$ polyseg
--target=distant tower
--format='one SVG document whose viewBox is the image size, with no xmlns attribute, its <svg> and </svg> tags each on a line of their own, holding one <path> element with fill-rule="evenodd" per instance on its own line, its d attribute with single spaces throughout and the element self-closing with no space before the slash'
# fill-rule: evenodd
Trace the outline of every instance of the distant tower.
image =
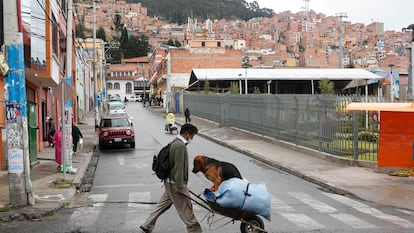
<svg viewBox="0 0 414 233">
<path fill-rule="evenodd" d="M 342 20 L 343 18 L 347 18 L 347 13 L 343 13 L 343 12 L 341 13 L 337 13 L 335 14 L 338 19 L 339 17 L 340 22 L 339 29 L 340 38 L 339 45 L 340 50 L 339 59 L 339 68 L 344 68 L 343 59 L 343 48 L 343 35 Z"/>
</svg>

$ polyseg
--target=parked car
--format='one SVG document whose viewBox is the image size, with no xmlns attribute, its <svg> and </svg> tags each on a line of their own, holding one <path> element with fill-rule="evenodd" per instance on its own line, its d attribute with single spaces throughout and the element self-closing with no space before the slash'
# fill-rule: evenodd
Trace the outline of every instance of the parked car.
<svg viewBox="0 0 414 233">
<path fill-rule="evenodd" d="M 126 111 L 126 107 L 122 102 L 116 101 L 109 101 L 111 102 L 106 102 L 106 114 L 118 114 L 127 113 Z"/>
<path fill-rule="evenodd" d="M 126 114 L 114 114 L 110 115 L 104 115 L 101 119 L 99 127 L 99 147 L 102 148 L 107 147 L 112 145 L 116 145 L 129 144 L 131 148 L 135 148 L 135 133 L 133 127 L 132 119 Z"/>
<path fill-rule="evenodd" d="M 142 97 L 140 95 L 136 94 L 136 95 L 127 96 L 127 100 L 131 102 L 131 101 L 140 102 L 142 101 Z"/>
</svg>

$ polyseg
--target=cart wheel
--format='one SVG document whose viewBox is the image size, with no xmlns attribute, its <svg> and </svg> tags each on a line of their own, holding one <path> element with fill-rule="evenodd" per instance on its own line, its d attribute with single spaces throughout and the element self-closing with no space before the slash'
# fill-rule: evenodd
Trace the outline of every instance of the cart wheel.
<svg viewBox="0 0 414 233">
<path fill-rule="evenodd" d="M 263 221 L 260 217 L 256 216 L 255 216 L 245 219 L 245 222 L 242 222 L 240 226 L 241 233 L 246 233 L 253 232 L 258 233 L 262 233 L 264 232 L 259 230 L 259 229 L 252 227 L 255 226 L 264 230 L 264 225 Z M 246 223 L 247 222 L 249 223 Z"/>
</svg>

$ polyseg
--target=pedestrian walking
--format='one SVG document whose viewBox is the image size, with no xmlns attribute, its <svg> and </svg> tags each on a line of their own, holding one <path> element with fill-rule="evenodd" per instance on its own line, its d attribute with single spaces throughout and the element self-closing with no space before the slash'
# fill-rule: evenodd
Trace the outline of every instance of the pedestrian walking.
<svg viewBox="0 0 414 233">
<path fill-rule="evenodd" d="M 186 108 L 184 113 L 185 115 L 185 123 L 187 123 L 191 122 L 190 114 L 190 110 L 187 108 Z"/>
<path fill-rule="evenodd" d="M 146 220 L 139 228 L 140 232 L 149 233 L 153 230 L 159 216 L 169 209 L 173 204 L 180 218 L 185 223 L 188 233 L 201 233 L 202 231 L 201 227 L 194 214 L 192 204 L 190 200 L 178 193 L 181 193 L 187 196 L 190 196 L 189 190 L 187 186 L 188 180 L 188 173 L 189 165 L 188 152 L 186 146 L 198 132 L 197 127 L 191 124 L 184 124 L 181 128 L 180 133 L 171 143 L 169 153 L 169 159 L 171 167 L 169 178 L 164 181 L 164 192 L 161 197 L 154 210 Z"/>
<path fill-rule="evenodd" d="M 72 126 L 72 134 L 73 148 L 73 152 L 76 153 L 77 151 L 77 146 L 81 138 L 83 139 L 83 136 L 79 128 L 73 123 Z"/>
<path fill-rule="evenodd" d="M 48 118 L 47 123 L 48 121 L 48 144 L 49 148 L 51 145 L 53 148 L 54 144 L 53 141 L 53 137 L 55 133 L 56 129 L 55 130 L 55 125 L 53 121 L 53 118 L 49 117 L 51 118 Z"/>
<path fill-rule="evenodd" d="M 58 129 L 54 134 L 53 138 L 53 142 L 55 150 L 55 160 L 58 165 L 58 169 L 60 170 L 60 167 L 62 163 L 62 133 L 61 129 Z"/>
</svg>

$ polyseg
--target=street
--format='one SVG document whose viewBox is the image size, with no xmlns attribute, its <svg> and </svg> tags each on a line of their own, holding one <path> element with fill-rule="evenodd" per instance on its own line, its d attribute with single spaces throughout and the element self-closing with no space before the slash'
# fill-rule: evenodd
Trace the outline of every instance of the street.
<svg viewBox="0 0 414 233">
<path fill-rule="evenodd" d="M 80 207 L 68 208 L 61 210 L 56 214 L 39 222 L 14 222 L 0 226 L 0 232 L 20 233 L 27 232 L 89 232 L 138 232 L 138 227 L 151 212 L 163 191 L 163 186 L 151 170 L 152 156 L 176 136 L 164 132 L 165 121 L 158 113 L 143 107 L 141 103 L 129 102 L 127 106 L 128 113 L 132 116 L 136 135 L 136 148 L 131 149 L 127 146 L 119 148 L 113 148 L 101 151 L 97 168 L 92 188 Z M 253 183 L 265 182 L 271 198 L 271 221 L 264 220 L 265 228 L 268 232 L 316 232 L 397 233 L 406 233 L 414 231 L 414 216 L 412 212 L 366 202 L 326 192 L 323 188 L 292 175 L 280 171 L 247 156 L 207 140 L 201 137 L 195 136 L 193 141 L 188 145 L 190 165 L 191 170 L 193 157 L 199 154 L 236 164 L 243 177 Z M 240 232 L 240 221 L 228 222 L 232 219 L 216 214 L 213 219 L 206 217 L 209 212 L 195 203 L 194 207 L 197 218 L 200 222 L 204 232 L 216 232 L 229 233 Z M 153 232 L 186 232 L 185 227 L 173 207 L 160 217 Z M 194 174 L 190 172 L 188 185 L 191 190 L 199 195 L 205 188 L 209 188 L 212 184 L 201 174 Z"/>
</svg>

